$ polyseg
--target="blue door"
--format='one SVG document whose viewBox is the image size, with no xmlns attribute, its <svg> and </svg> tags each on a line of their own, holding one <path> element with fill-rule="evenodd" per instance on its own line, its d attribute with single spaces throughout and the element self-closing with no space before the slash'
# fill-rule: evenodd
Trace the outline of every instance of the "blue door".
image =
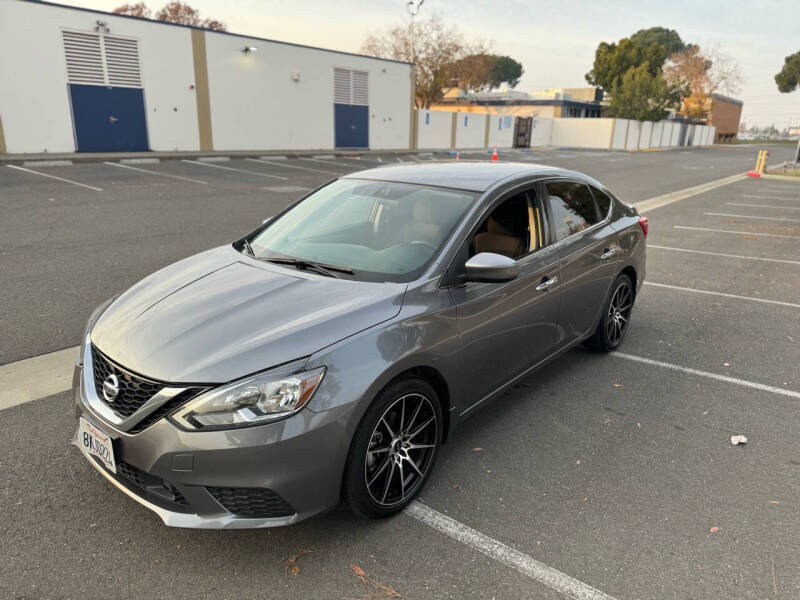
<svg viewBox="0 0 800 600">
<path fill-rule="evenodd" d="M 340 148 L 368 148 L 368 106 L 341 104 L 335 104 L 335 147 Z"/>
<path fill-rule="evenodd" d="M 74 127 L 78 152 L 131 151 L 144 151 L 149 150 L 143 93 L 143 89 L 69 84 Z"/>
</svg>

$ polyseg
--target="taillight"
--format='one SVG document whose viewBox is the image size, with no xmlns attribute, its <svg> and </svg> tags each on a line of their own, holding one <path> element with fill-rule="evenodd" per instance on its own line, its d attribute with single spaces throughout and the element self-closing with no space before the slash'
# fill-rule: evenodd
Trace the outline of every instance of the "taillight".
<svg viewBox="0 0 800 600">
<path fill-rule="evenodd" d="M 638 221 L 641 228 L 643 232 L 645 238 L 646 238 L 648 233 L 649 221 L 647 217 L 641 216 Z"/>
</svg>

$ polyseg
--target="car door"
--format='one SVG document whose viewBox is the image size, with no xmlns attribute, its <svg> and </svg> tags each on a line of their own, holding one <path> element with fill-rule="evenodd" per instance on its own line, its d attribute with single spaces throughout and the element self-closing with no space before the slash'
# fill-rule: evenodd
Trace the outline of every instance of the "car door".
<svg viewBox="0 0 800 600">
<path fill-rule="evenodd" d="M 556 347 L 562 347 L 583 337 L 591 331 L 595 324 L 605 301 L 606 295 L 619 267 L 619 249 L 616 232 L 610 225 L 610 205 L 606 205 L 605 213 L 601 213 L 589 185 L 584 182 L 566 179 L 554 179 L 543 182 L 545 202 L 553 234 L 554 250 L 560 260 L 561 276 L 561 301 L 555 343 Z"/>
<path fill-rule="evenodd" d="M 528 223 L 528 238 L 522 254 L 515 257 L 519 265 L 519 275 L 511 281 L 500 283 L 464 282 L 464 262 L 480 248 L 469 250 L 470 238 L 465 241 L 462 249 L 451 266 L 450 289 L 456 307 L 458 332 L 460 339 L 462 375 L 469 383 L 471 403 L 467 410 L 481 401 L 512 379 L 549 355 L 553 348 L 560 295 L 558 258 L 547 244 L 548 226 L 535 187 L 531 186 L 523 192 L 525 203 L 518 215 Z M 478 238 L 480 231 L 503 203 L 511 200 L 507 196 L 484 213 L 481 223 L 469 233 L 473 240 Z"/>
</svg>

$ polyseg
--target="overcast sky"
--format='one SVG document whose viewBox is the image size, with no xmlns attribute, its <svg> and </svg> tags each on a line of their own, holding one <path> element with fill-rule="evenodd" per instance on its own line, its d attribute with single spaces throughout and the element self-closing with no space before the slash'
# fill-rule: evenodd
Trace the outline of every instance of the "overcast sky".
<svg viewBox="0 0 800 600">
<path fill-rule="evenodd" d="M 706 45 L 718 45 L 721 51 L 733 57 L 742 67 L 745 83 L 738 97 L 744 101 L 743 122 L 764 125 L 774 124 L 780 129 L 790 125 L 800 125 L 800 90 L 787 94 L 778 93 L 773 77 L 782 67 L 785 56 L 800 51 L 800 30 L 797 0 L 761 0 L 757 2 L 714 0 L 602 0 L 567 0 L 544 2 L 533 0 L 496 0 L 486 1 L 426 0 L 419 15 L 439 14 L 447 23 L 456 25 L 467 35 L 491 42 L 496 53 L 508 54 L 523 64 L 525 73 L 516 90 L 531 91 L 552 88 L 585 86 L 584 74 L 591 68 L 595 49 L 600 41 L 615 41 L 642 28 L 662 26 L 677 30 L 684 41 Z M 188 0 L 206 16 L 223 21 L 231 32 L 356 52 L 367 34 L 382 31 L 409 18 L 403 0 L 300 0 L 293 2 L 274 0 Z M 110 11 L 126 0 L 60 0 L 64 3 Z M 159 8 L 166 0 L 146 0 L 150 8 Z"/>
</svg>

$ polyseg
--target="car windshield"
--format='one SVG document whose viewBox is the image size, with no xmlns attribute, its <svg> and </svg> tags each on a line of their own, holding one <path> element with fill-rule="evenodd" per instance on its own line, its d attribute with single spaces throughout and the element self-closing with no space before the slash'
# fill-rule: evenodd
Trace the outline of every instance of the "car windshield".
<svg viewBox="0 0 800 600">
<path fill-rule="evenodd" d="M 352 179 L 340 179 L 320 189 L 286 212 L 249 240 L 254 256 L 262 260 L 272 257 L 290 258 L 353 270 L 352 278 L 371 281 L 410 281 L 419 276 L 436 255 L 476 195 L 469 192 L 410 184 Z"/>
</svg>

